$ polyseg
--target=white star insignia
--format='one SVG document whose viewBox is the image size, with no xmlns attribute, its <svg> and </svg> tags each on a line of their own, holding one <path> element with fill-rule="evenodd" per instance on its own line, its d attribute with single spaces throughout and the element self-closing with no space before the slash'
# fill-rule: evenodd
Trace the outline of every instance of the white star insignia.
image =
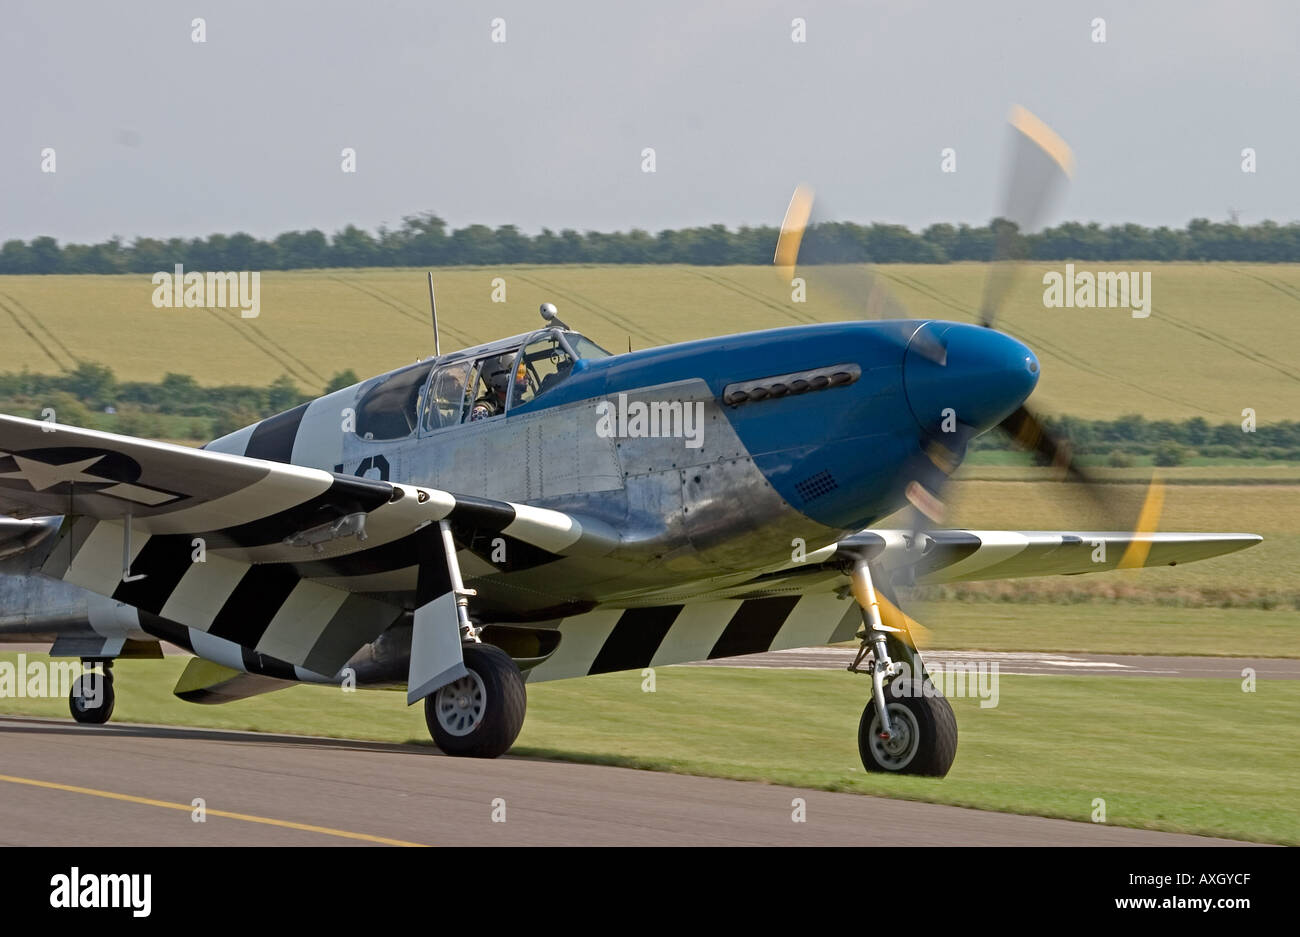
<svg viewBox="0 0 1300 937">
<path fill-rule="evenodd" d="M 12 455 L 20 471 L 0 474 L 0 478 L 16 478 L 25 480 L 37 491 L 42 491 L 61 483 L 92 482 L 103 482 L 111 480 L 88 474 L 84 471 L 105 458 L 102 454 L 88 459 L 57 465 L 42 462 L 18 455 Z"/>
</svg>

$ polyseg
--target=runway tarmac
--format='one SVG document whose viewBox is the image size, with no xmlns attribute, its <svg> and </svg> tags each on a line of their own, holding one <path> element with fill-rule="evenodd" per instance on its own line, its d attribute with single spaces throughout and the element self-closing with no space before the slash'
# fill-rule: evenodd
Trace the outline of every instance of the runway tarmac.
<svg viewBox="0 0 1300 937">
<path fill-rule="evenodd" d="M 1232 845 L 1231 841 L 763 784 L 509 757 L 493 760 L 455 759 L 425 747 L 253 733 L 117 724 L 93 728 L 51 719 L 0 716 L 0 843 L 7 845 L 543 845 L 1093 845 Z M 792 822 L 796 797 L 806 802 L 806 822 Z M 193 822 L 196 797 L 206 810 L 206 822 Z"/>
<path fill-rule="evenodd" d="M 1243 679 L 1243 669 L 1252 668 L 1258 679 L 1300 679 L 1300 659 L 1286 659 L 1078 654 L 1023 652 L 940 651 L 922 651 L 926 665 L 948 667 L 958 664 L 997 662 L 999 675 L 1077 675 L 1186 677 Z M 856 649 L 835 647 L 816 647 L 772 652 L 707 661 L 685 666 L 719 666 L 806 669 L 845 669 L 854 660 Z"/>
</svg>

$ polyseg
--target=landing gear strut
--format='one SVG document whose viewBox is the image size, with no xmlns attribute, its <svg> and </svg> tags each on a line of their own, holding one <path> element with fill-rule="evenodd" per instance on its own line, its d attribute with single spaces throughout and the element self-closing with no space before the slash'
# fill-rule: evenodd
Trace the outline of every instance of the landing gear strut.
<svg viewBox="0 0 1300 937">
<path fill-rule="evenodd" d="M 69 696 L 69 707 L 72 716 L 77 723 L 92 725 L 101 725 L 108 722 L 112 714 L 115 703 L 111 659 L 100 662 L 88 660 L 83 662 L 83 669 L 95 663 L 102 663 L 102 672 L 84 671 L 74 684 Z"/>
<path fill-rule="evenodd" d="M 872 698 L 865 707 L 859 726 L 859 752 L 864 767 L 867 771 L 945 777 L 956 755 L 957 725 L 951 706 L 928 679 L 921 656 L 911 636 L 905 616 L 889 603 L 889 624 L 883 620 L 869 564 L 865 558 L 857 558 L 850 572 L 851 590 L 862 611 L 864 628 L 856 635 L 862 642 L 854 662 L 847 668 L 852 672 L 869 674 L 872 680 Z M 870 652 L 870 667 L 861 666 Z"/>
<path fill-rule="evenodd" d="M 460 639 L 460 657 L 464 670 L 463 675 L 429 693 L 424 686 L 433 685 L 433 676 L 459 672 L 461 668 L 449 669 L 455 649 L 443 618 L 441 637 L 433 636 L 425 647 L 426 659 L 420 657 L 419 639 L 428 632 L 413 632 L 408 700 L 414 694 L 423 695 L 426 723 L 436 745 L 446 754 L 493 759 L 507 752 L 521 731 L 526 709 L 525 679 L 513 659 L 502 649 L 483 642 L 469 616 L 469 598 L 477 594 L 464 586 L 451 524 L 446 518 L 438 522 L 450 585 L 449 591 L 417 609 L 414 625 L 418 630 L 422 612 L 443 603 L 442 615 L 446 615 L 445 601 L 449 593 L 453 598 Z M 418 660 L 423 660 L 419 675 L 426 683 L 415 686 Z M 441 661 L 430 666 L 429 660 Z"/>
</svg>

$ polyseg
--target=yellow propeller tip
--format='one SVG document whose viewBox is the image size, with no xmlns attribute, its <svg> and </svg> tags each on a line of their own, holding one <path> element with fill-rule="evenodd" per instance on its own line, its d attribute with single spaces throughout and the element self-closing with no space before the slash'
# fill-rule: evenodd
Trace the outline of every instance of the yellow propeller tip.
<svg viewBox="0 0 1300 937">
<path fill-rule="evenodd" d="M 810 217 L 814 198 L 814 190 L 805 184 L 800 184 L 795 189 L 782 222 L 773 261 L 787 276 L 792 275 L 797 259 L 800 245 Z"/>
<path fill-rule="evenodd" d="M 1164 497 L 1164 483 L 1154 471 L 1133 533 L 1134 538 L 1116 566 L 1120 569 L 1140 568 L 1145 566 L 1151 547 L 1150 535 L 1156 530 L 1162 513 Z"/>
<path fill-rule="evenodd" d="M 1028 138 L 1053 159 L 1067 176 L 1072 178 L 1074 171 L 1074 157 L 1071 149 L 1060 136 L 1038 117 L 1020 105 L 1014 105 L 1009 116 L 1009 122 L 1014 128 Z"/>
</svg>

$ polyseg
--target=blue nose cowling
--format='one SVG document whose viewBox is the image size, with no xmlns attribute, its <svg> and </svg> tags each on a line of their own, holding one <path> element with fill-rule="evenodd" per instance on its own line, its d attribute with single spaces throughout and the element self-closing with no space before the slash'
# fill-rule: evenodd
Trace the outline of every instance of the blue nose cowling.
<svg viewBox="0 0 1300 937">
<path fill-rule="evenodd" d="M 904 363 L 903 380 L 909 406 L 921 428 L 932 429 L 941 424 L 949 407 L 955 412 L 957 420 L 981 432 L 993 427 L 1019 407 L 1035 388 L 1039 375 L 1039 361 L 1031 350 L 1022 343 L 998 331 L 969 324 L 929 322 L 920 329 L 909 344 Z"/>
</svg>

